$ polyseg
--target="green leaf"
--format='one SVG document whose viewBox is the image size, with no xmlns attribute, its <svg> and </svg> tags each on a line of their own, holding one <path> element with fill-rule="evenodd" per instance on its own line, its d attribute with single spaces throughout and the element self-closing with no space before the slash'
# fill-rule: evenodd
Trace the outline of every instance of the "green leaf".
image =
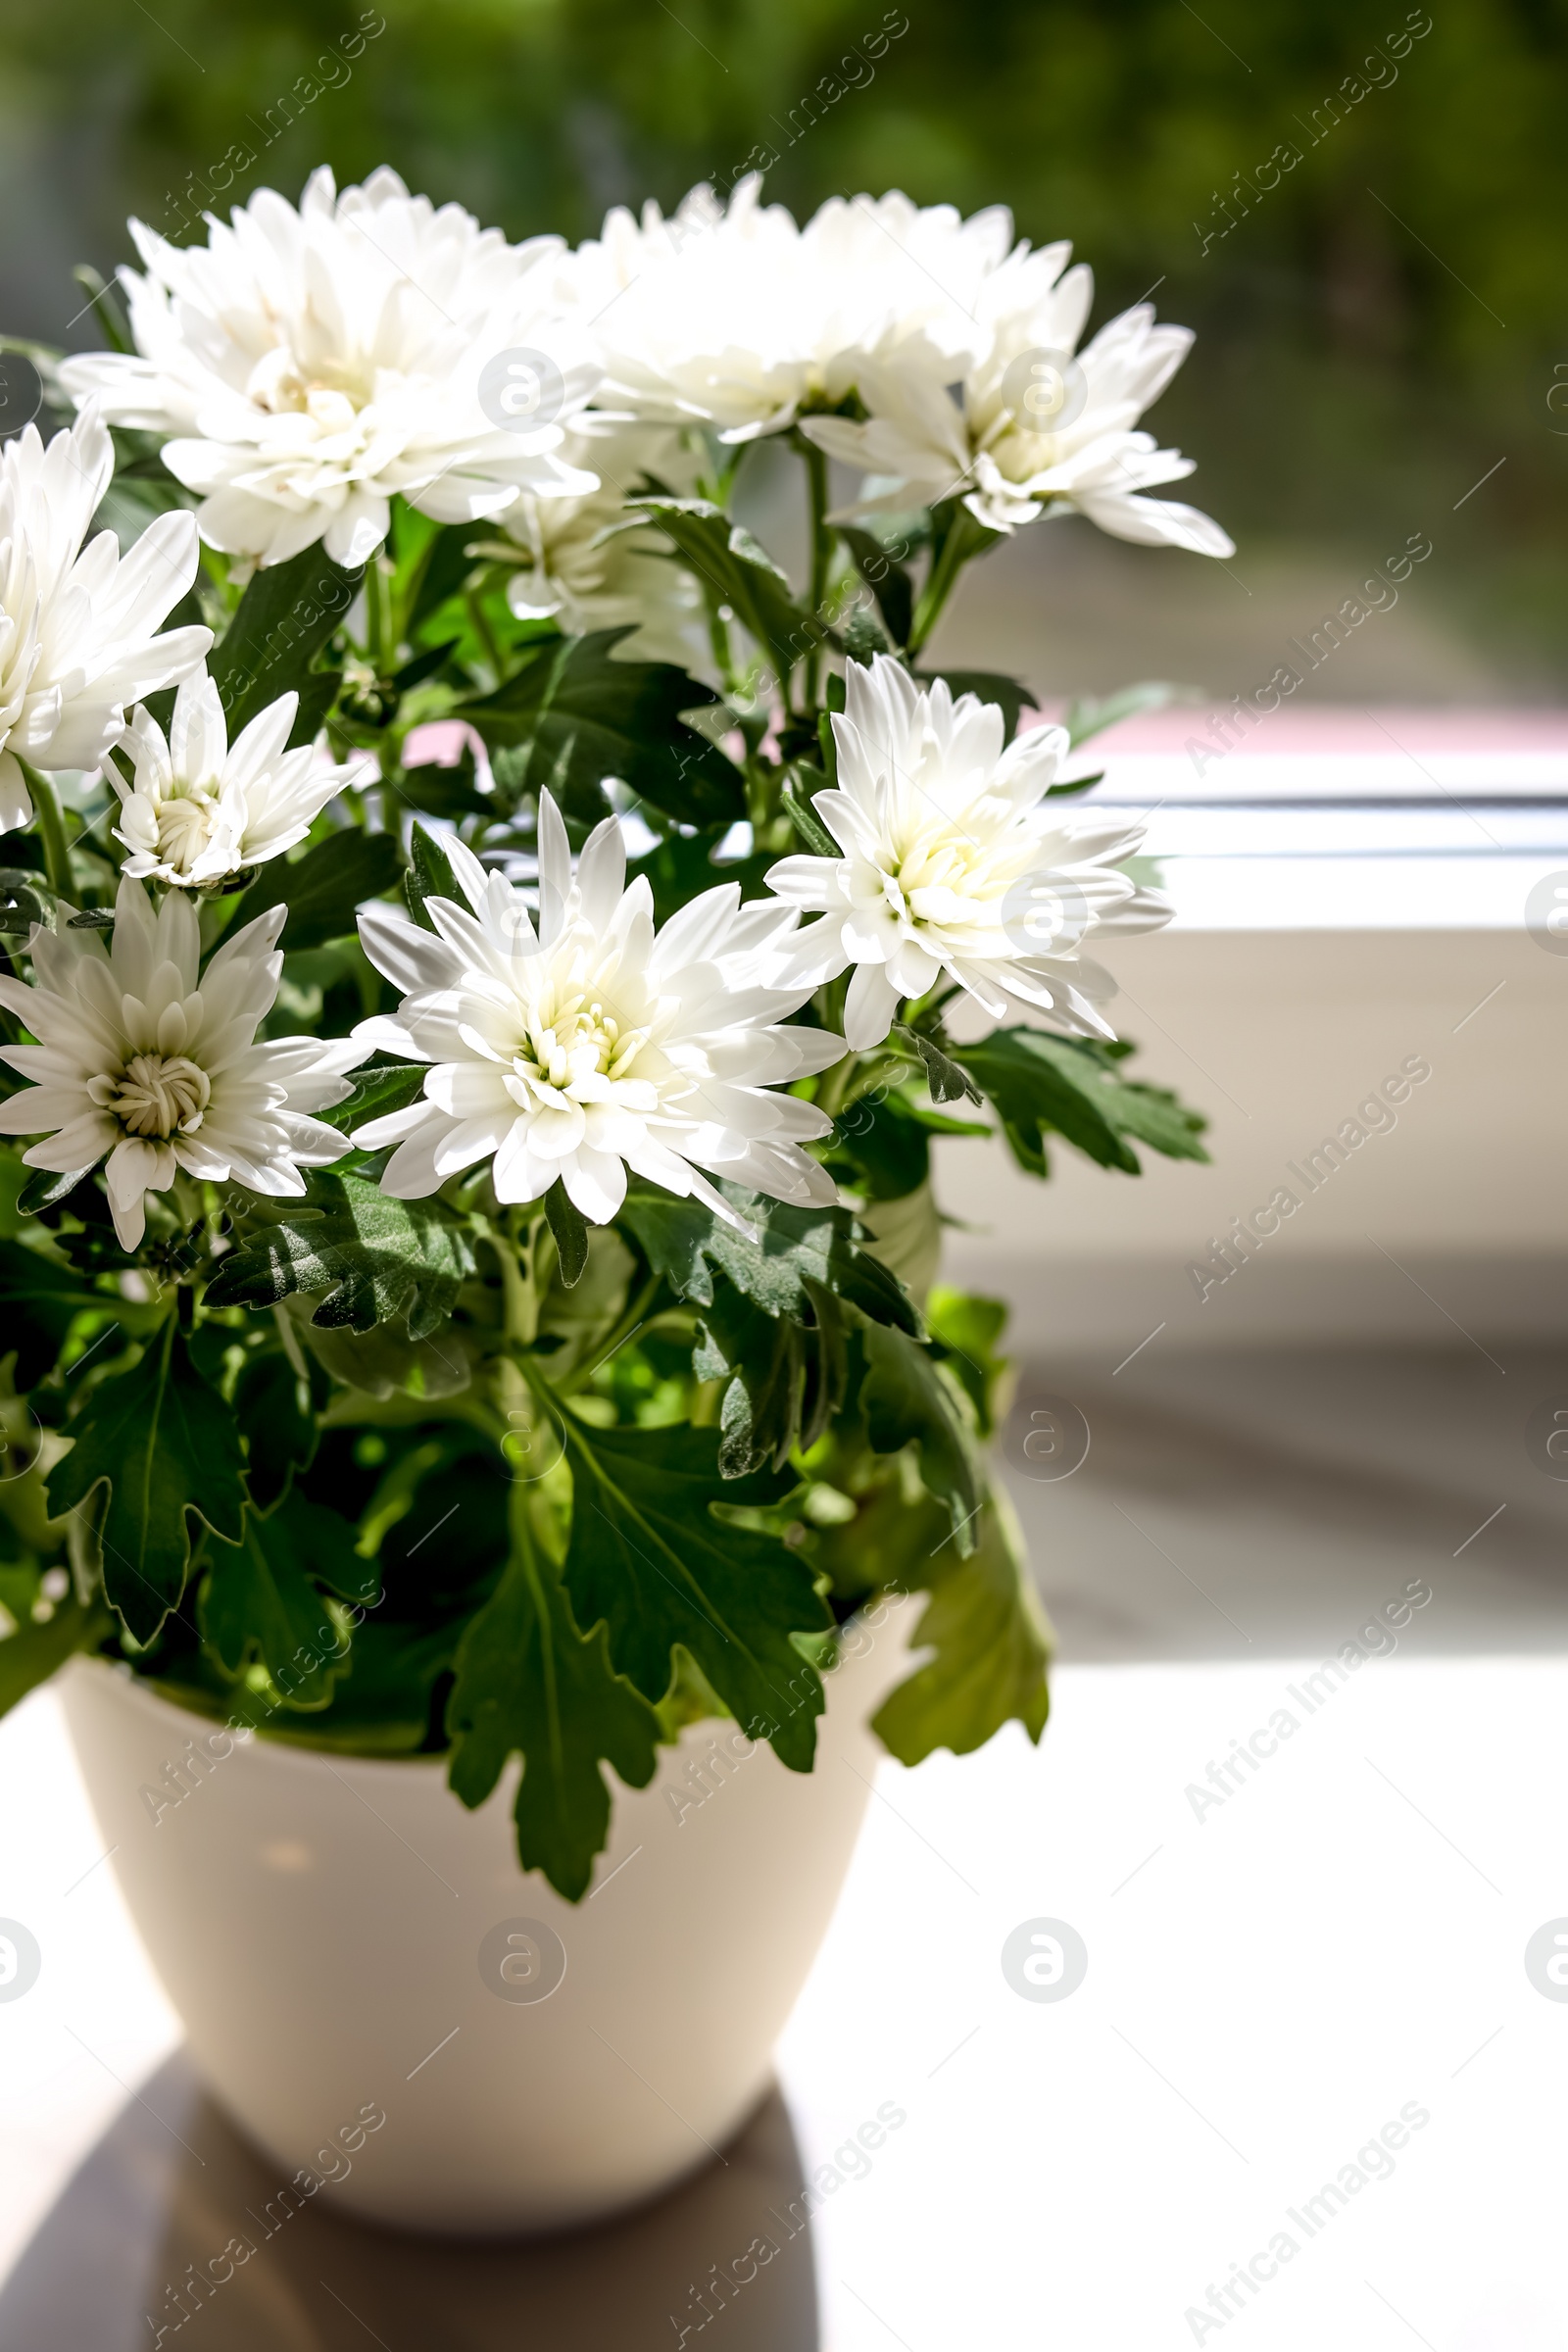
<svg viewBox="0 0 1568 2352">
<path fill-rule="evenodd" d="M 979 1045 L 957 1049 L 957 1056 L 991 1099 L 1016 1159 L 1031 1173 L 1043 1176 L 1050 1172 L 1044 1142 L 1046 1132 L 1056 1131 L 1098 1164 L 1135 1175 L 1141 1172 L 1140 1161 L 1121 1137 L 1111 1115 L 1114 1078 L 1097 1063 L 1075 1053 L 1065 1041 L 1033 1029 L 1017 1028 L 997 1032 Z"/>
<path fill-rule="evenodd" d="M 0 1240 L 0 1354 L 16 1349 L 14 1385 L 19 1393 L 29 1391 L 54 1368 L 75 1316 L 88 1308 L 111 1314 L 116 1301 L 85 1288 L 74 1271 L 33 1250 Z M 72 1190 L 72 1178 L 56 1179 Z"/>
<path fill-rule="evenodd" d="M 630 511 L 645 514 L 664 534 L 702 583 L 713 609 L 727 605 L 771 661 L 780 681 L 787 680 L 797 662 L 812 648 L 832 640 L 829 625 L 795 603 L 787 578 L 751 533 L 707 500 L 653 498 L 630 501 Z"/>
<path fill-rule="evenodd" d="M 466 1227 L 440 1200 L 394 1200 L 364 1177 L 311 1172 L 308 1204 L 276 1210 L 258 1201 L 251 1210 L 252 1219 L 268 1218 L 221 1261 L 206 1295 L 211 1305 L 272 1306 L 294 1292 L 325 1293 L 312 1320 L 325 1329 L 368 1330 L 385 1321 L 403 1321 L 416 1342 L 434 1332 L 453 1311 L 461 1284 L 476 1270 L 473 1249 Z"/>
<path fill-rule="evenodd" d="M 956 1560 L 951 1547 L 937 1554 L 919 1581 L 932 1591 L 910 1642 L 911 1649 L 933 1647 L 937 1654 L 891 1693 L 871 1721 L 871 1728 L 894 1756 L 911 1766 L 943 1745 L 961 1755 L 982 1746 L 1009 1720 L 1020 1721 L 1032 1742 L 1038 1743 L 1049 1716 L 1048 1670 L 1052 1652 L 1051 1631 L 1030 1579 L 1021 1539 L 1006 1496 L 993 1494 L 982 1515 L 981 1540 L 968 1559 Z"/>
<path fill-rule="evenodd" d="M 0 1718 L 32 1690 L 50 1678 L 74 1653 L 95 1647 L 113 1629 L 111 1617 L 99 1602 L 84 1606 L 73 1596 L 58 1604 L 45 1624 L 25 1623 L 0 1641 Z"/>
<path fill-rule="evenodd" d="M 434 923 L 427 910 L 426 902 L 432 898 L 443 898 L 461 906 L 466 906 L 464 895 L 457 882 L 449 857 L 437 837 L 416 822 L 411 832 L 411 862 L 403 877 L 405 895 L 413 920 L 421 927 L 434 932 Z"/>
<path fill-rule="evenodd" d="M 843 850 L 823 824 L 810 804 L 810 792 L 827 787 L 828 776 L 812 770 L 795 769 L 787 775 L 780 794 L 782 806 L 810 855 L 842 859 Z"/>
<path fill-rule="evenodd" d="M 699 1380 L 727 1380 L 720 1406 L 719 1470 L 726 1481 L 747 1475 L 766 1465 L 781 1470 L 796 1447 L 806 1450 L 816 1443 L 845 1397 L 848 1374 L 843 1314 L 831 1295 L 813 1287 L 810 1294 L 817 1320 L 813 1330 L 781 1315 L 775 1320 L 722 1280 L 699 1326 L 699 1341 L 693 1355 L 693 1372 Z"/>
<path fill-rule="evenodd" d="M 1070 703 L 1061 721 L 1073 746 L 1138 712 L 1161 709 L 1176 704 L 1199 706 L 1207 699 L 1196 688 L 1159 681 L 1145 681 L 1117 691 L 1104 698 L 1077 698 Z"/>
<path fill-rule="evenodd" d="M 1010 742 L 1016 732 L 1019 717 L 1023 709 L 1036 707 L 1033 690 L 1021 681 L 1004 673 L 956 668 L 914 672 L 916 683 L 926 687 L 937 677 L 945 678 L 955 698 L 969 694 L 1001 708 L 1004 718 L 1004 738 Z"/>
<path fill-rule="evenodd" d="M 230 741 L 259 712 L 290 689 L 304 692 L 316 656 L 345 620 L 364 574 L 362 568 L 346 570 L 333 564 L 318 541 L 286 563 L 255 571 L 221 640 L 209 657 L 208 666 L 223 705 Z"/>
<path fill-rule="evenodd" d="M 617 1222 L 633 1231 L 653 1269 L 663 1275 L 680 1297 L 710 1307 L 714 1299 L 712 1269 L 720 1271 L 740 1293 L 773 1316 L 783 1315 L 806 1325 L 814 1323 L 813 1285 L 845 1300 L 876 1323 L 893 1324 L 911 1334 L 919 1330 L 917 1311 L 895 1276 L 859 1244 L 853 1215 L 841 1207 L 802 1207 L 769 1200 L 726 1183 L 719 1188 L 738 1212 L 760 1229 L 753 1242 L 692 1199 L 678 1199 L 652 1185 L 633 1182 Z"/>
<path fill-rule="evenodd" d="M 966 1098 L 978 1105 L 982 1098 L 964 1069 L 931 1037 L 905 1024 L 895 1023 L 893 1033 L 901 1042 L 913 1047 L 920 1057 L 932 1102 L 938 1104 Z"/>
<path fill-rule="evenodd" d="M 270 861 L 241 900 L 228 928 L 236 929 L 284 901 L 289 910 L 281 944 L 290 953 L 316 948 L 355 932 L 358 906 L 394 887 L 404 869 L 404 858 L 395 839 L 387 833 L 368 834 L 347 827 L 317 843 L 298 858 L 277 858 Z"/>
<path fill-rule="evenodd" d="M 73 1448 L 50 1472 L 46 1488 L 53 1518 L 82 1507 L 101 1485 L 110 1490 L 100 1531 L 105 1593 L 137 1642 L 148 1643 L 182 1593 L 191 1555 L 189 1519 L 195 1515 L 230 1544 L 241 1540 L 245 1501 L 239 1438 L 231 1412 L 194 1369 L 183 1338 L 171 1319 L 134 1370 L 106 1379 L 91 1391 L 65 1428 Z"/>
<path fill-rule="evenodd" d="M 36 1216 L 64 1201 L 94 1171 L 90 1169 L 62 1173 L 39 1169 L 29 1171 L 18 1194 L 17 1208 L 22 1216 Z"/>
<path fill-rule="evenodd" d="M 521 1752 L 523 1770 L 514 1807 L 519 1864 L 524 1871 L 538 1868 L 569 1902 L 582 1898 L 609 1835 L 611 1796 L 601 1765 L 607 1760 L 629 1788 L 645 1788 L 656 1769 L 660 1722 L 653 1706 L 611 1669 L 604 1626 L 585 1639 L 576 1631 L 557 1573 L 536 1554 L 513 1559 L 497 1592 L 469 1623 L 457 1655 L 456 1680 L 446 1712 L 454 1743 L 449 1784 L 465 1804 L 475 1808 L 492 1792 L 512 1752 Z"/>
<path fill-rule="evenodd" d="M 840 525 L 839 532 L 860 576 L 873 593 L 894 644 L 903 648 L 907 643 L 913 618 L 913 584 L 908 570 L 891 558 L 871 534 L 861 529 Z"/>
<path fill-rule="evenodd" d="M 1199 1139 L 1209 1124 L 1204 1116 L 1185 1106 L 1174 1092 L 1143 1082 L 1118 1080 L 1112 1115 L 1122 1132 L 1166 1156 L 1207 1163 L 1210 1156 Z"/>
<path fill-rule="evenodd" d="M 894 1453 L 912 1442 L 919 1446 L 921 1478 L 928 1490 L 947 1504 L 953 1531 L 953 1544 L 963 1557 L 976 1547 L 975 1519 L 981 1504 L 981 1488 L 973 1442 L 963 1421 L 956 1395 L 945 1379 L 933 1352 L 898 1331 L 872 1326 L 862 1334 L 867 1370 L 860 1394 L 870 1444 L 877 1452 Z"/>
<path fill-rule="evenodd" d="M 673 1645 L 684 1645 L 748 1736 L 769 1739 L 784 1764 L 809 1770 L 822 1695 L 820 1682 L 790 1637 L 823 1630 L 832 1621 L 808 1566 L 778 1540 L 715 1519 L 712 1504 L 775 1499 L 781 1488 L 778 1480 L 724 1483 L 717 1467 L 717 1432 L 681 1425 L 655 1429 L 588 1428 L 568 1413 L 564 1419 L 575 1494 L 564 1576 L 576 1623 L 591 1628 L 606 1623 L 612 1665 L 656 1704 L 670 1687 Z"/>
<path fill-rule="evenodd" d="M 1030 1027 L 999 1031 L 978 1045 L 955 1049 L 955 1057 L 966 1067 L 992 1101 L 1016 1158 L 1031 1174 L 1049 1174 L 1044 1138 L 1054 1130 L 1098 1164 L 1137 1176 L 1142 1165 L 1125 1138 L 1132 1136 L 1168 1156 L 1205 1160 L 1207 1155 L 1198 1139 L 1207 1121 L 1182 1107 L 1172 1094 L 1119 1077 L 1116 1054 L 1098 1041 L 1069 1039 Z"/>
<path fill-rule="evenodd" d="M 308 1469 L 316 1453 L 318 1432 L 309 1382 L 298 1375 L 288 1355 L 280 1350 L 250 1356 L 240 1370 L 234 1389 L 234 1416 L 247 1445 L 247 1485 L 252 1501 L 260 1511 L 271 1509 L 286 1492 L 296 1471 Z"/>
<path fill-rule="evenodd" d="M 584 1218 L 567 1194 L 564 1183 L 559 1177 L 544 1195 L 544 1206 L 551 1233 L 556 1243 L 560 1278 L 566 1288 L 573 1288 L 581 1278 L 588 1264 L 589 1252 L 588 1227 Z"/>
<path fill-rule="evenodd" d="M 341 1133 L 350 1133 L 356 1127 L 414 1104 L 420 1097 L 428 1068 L 427 1064 L 409 1064 L 386 1061 L 355 1073 L 352 1093 L 342 1102 L 311 1115 Z"/>
<path fill-rule="evenodd" d="M 673 665 L 611 658 L 631 629 L 623 627 L 577 638 L 552 639 L 529 650 L 519 670 L 488 696 L 463 706 L 459 714 L 476 727 L 490 748 L 513 748 L 526 756 L 510 766 L 511 785 L 517 792 L 551 790 L 567 813 L 583 822 L 596 822 L 609 810 L 601 784 L 616 777 L 639 797 L 677 820 L 697 826 L 744 819 L 747 806 L 740 771 L 715 746 L 683 722 L 682 713 L 717 700 Z"/>
<path fill-rule="evenodd" d="M 210 1547 L 199 1607 L 202 1634 L 229 1675 L 237 1680 L 253 1657 L 260 1660 L 289 1708 L 310 1711 L 328 1704 L 335 1681 L 349 1669 L 349 1643 L 344 1630 L 324 1602 L 318 1585 L 366 1606 L 373 1603 L 380 1588 L 377 1565 L 355 1552 L 355 1527 L 339 1514 L 293 1493 L 267 1518 L 250 1513 L 240 1543 Z"/>
</svg>

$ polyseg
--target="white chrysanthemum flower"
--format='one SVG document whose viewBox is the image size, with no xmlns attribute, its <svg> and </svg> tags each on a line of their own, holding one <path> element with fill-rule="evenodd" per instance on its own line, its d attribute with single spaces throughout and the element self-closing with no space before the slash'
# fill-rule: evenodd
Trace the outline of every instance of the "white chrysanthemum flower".
<svg viewBox="0 0 1568 2352">
<path fill-rule="evenodd" d="M 1003 711 L 969 694 L 954 699 L 943 681 L 922 692 L 896 661 L 878 655 L 869 668 L 850 665 L 846 711 L 833 718 L 839 785 L 814 796 L 814 806 L 844 857 L 792 856 L 772 867 L 766 879 L 781 899 L 825 918 L 785 942 L 786 969 L 826 980 L 854 967 L 844 1017 L 847 1043 L 862 1051 L 885 1039 L 902 1000 L 924 996 L 946 974 L 997 1020 L 1006 1015 L 1009 997 L 1042 1011 L 1067 1032 L 1111 1037 L 1096 1002 L 1115 994 L 1110 976 L 1080 954 L 1081 942 L 1092 932 L 1148 930 L 1169 920 L 1170 906 L 1115 868 L 1140 846 L 1144 833 L 1108 812 L 1065 810 L 1044 799 L 1068 746 L 1061 728 L 1034 730 L 1005 748 Z"/>
<path fill-rule="evenodd" d="M 601 237 L 579 248 L 564 272 L 607 368 L 606 399 L 652 419 L 705 421 L 733 443 L 786 427 L 808 406 L 836 403 L 855 387 L 862 361 L 877 355 L 941 386 L 962 372 L 974 353 L 975 311 L 980 289 L 1012 246 L 1011 216 L 998 207 L 964 220 L 949 205 L 920 209 L 901 194 L 831 199 L 802 229 L 784 206 L 761 206 L 758 174 L 739 181 L 725 207 L 706 185 L 693 190 L 668 221 L 649 203 L 640 222 L 621 208 L 610 213 Z"/>
<path fill-rule="evenodd" d="M 172 891 L 156 912 L 141 882 L 121 882 L 110 946 L 95 928 L 31 931 L 35 985 L 0 976 L 0 1000 L 39 1042 L 0 1049 L 0 1057 L 33 1083 L 0 1104 L 0 1134 L 45 1136 L 22 1155 L 26 1165 L 62 1173 L 90 1170 L 107 1156 L 106 1183 L 117 1235 L 127 1251 L 144 1237 L 144 1194 L 169 1190 L 178 1170 L 209 1181 L 234 1180 L 260 1194 L 297 1197 L 305 1191 L 299 1168 L 328 1163 L 349 1149 L 345 1138 L 308 1114 L 346 1099 L 344 1073 L 364 1059 L 366 1049 L 355 1041 L 295 1037 L 257 1043 L 255 1032 L 274 1001 L 283 961 L 274 945 L 287 913 L 281 905 L 264 913 L 218 950 L 201 973 L 198 916 L 188 897 Z"/>
<path fill-rule="evenodd" d="M 363 564 L 385 540 L 394 492 L 442 523 L 470 521 L 504 508 L 523 485 L 542 495 L 586 492 L 594 481 L 560 462 L 563 425 L 587 401 L 598 378 L 561 319 L 554 275 L 562 241 L 543 237 L 515 249 L 454 203 L 436 209 L 384 168 L 339 197 L 329 169 L 313 173 L 297 210 L 273 190 L 262 189 L 224 224 L 210 216 L 208 244 L 177 249 L 134 220 L 130 225 L 147 272 L 122 271 L 137 356 L 98 353 L 65 362 L 60 380 L 78 402 L 96 394 L 109 419 L 170 436 L 162 455 L 176 479 L 202 494 L 201 532 L 214 548 L 275 565 L 319 539 L 340 565 Z M 508 430 L 480 394 L 484 366 L 510 352 L 538 362 L 539 424 Z"/>
<path fill-rule="evenodd" d="M 1069 246 L 1013 255 L 979 291 L 976 323 L 982 330 L 976 355 L 962 374 L 961 406 L 929 373 L 873 361 L 858 374 L 857 389 L 870 416 L 864 423 L 829 416 L 808 417 L 802 428 L 829 455 L 877 478 L 877 488 L 845 511 L 851 514 L 929 503 L 958 495 L 979 521 L 1004 534 L 1048 513 L 1077 509 L 1109 534 L 1145 544 L 1167 544 L 1222 559 L 1235 552 L 1231 540 L 1209 517 L 1188 505 L 1140 495 L 1152 486 L 1187 477 L 1195 464 L 1134 426 L 1171 379 L 1194 340 L 1191 329 L 1154 323 L 1153 307 L 1142 303 L 1108 322 L 1080 354 L 1076 349 L 1093 297 L 1093 273 L 1082 264 L 1062 273 Z"/>
<path fill-rule="evenodd" d="M 610 439 L 574 433 L 563 455 L 602 475 L 601 488 L 582 497 L 542 499 L 526 491 L 498 518 L 507 539 L 481 545 L 479 551 L 513 566 L 506 591 L 510 608 L 520 618 L 553 618 L 570 636 L 628 626 L 636 631 L 616 649 L 623 659 L 672 662 L 692 675 L 713 677 L 711 649 L 700 586 L 654 528 L 634 526 L 623 502 L 654 457 L 650 435 L 621 434 Z M 670 434 L 661 434 L 655 470 L 663 481 L 694 469 L 684 464 Z"/>
<path fill-rule="evenodd" d="M 83 551 L 83 539 L 114 472 L 113 445 L 96 412 L 88 412 L 45 445 L 31 423 L 0 450 L 0 831 L 28 822 L 33 809 L 17 755 L 41 768 L 94 769 L 123 726 L 125 704 L 187 676 L 200 665 L 213 642 L 211 630 L 196 625 L 158 635 L 161 624 L 193 585 L 200 555 L 194 518 L 186 512 L 159 516 L 123 558 L 112 531 L 103 531 Z"/>
<path fill-rule="evenodd" d="M 842 1057 L 843 1040 L 814 1028 L 781 1025 L 810 991 L 760 985 L 796 914 L 774 900 L 741 906 L 738 885 L 721 885 L 693 900 L 658 932 L 646 877 L 624 887 L 625 849 L 618 823 L 609 818 L 589 838 L 574 873 L 564 826 L 548 793 L 539 813 L 539 919 L 537 932 L 519 892 L 455 840 L 444 844 L 467 905 L 430 900 L 431 933 L 377 904 L 361 912 L 361 933 L 370 960 L 406 994 L 398 1014 L 360 1025 L 362 1044 L 429 1063 L 422 1102 L 356 1131 L 359 1146 L 398 1145 L 381 1182 L 393 1198 L 422 1198 L 479 1159 L 492 1159 L 494 1191 L 502 1201 L 536 1201 L 560 1179 L 581 1214 L 602 1225 L 614 1217 L 626 1194 L 627 1169 L 740 1224 L 702 1169 L 785 1200 L 827 1202 L 837 1198 L 831 1178 L 800 1146 L 829 1132 L 829 1120 L 809 1103 L 776 1090 Z"/>
<path fill-rule="evenodd" d="M 298 708 L 298 694 L 290 691 L 259 713 L 230 745 L 217 684 L 205 673 L 184 682 L 176 698 L 169 738 L 144 708 L 133 712 L 123 739 L 132 756 L 133 779 L 127 786 L 112 763 L 107 771 L 122 804 L 115 836 L 130 853 L 122 862 L 125 875 L 193 888 L 216 885 L 241 869 L 276 857 L 301 841 L 323 807 L 359 775 L 371 773 L 368 761 L 343 766 L 318 764 L 315 745 L 286 750 Z"/>
</svg>

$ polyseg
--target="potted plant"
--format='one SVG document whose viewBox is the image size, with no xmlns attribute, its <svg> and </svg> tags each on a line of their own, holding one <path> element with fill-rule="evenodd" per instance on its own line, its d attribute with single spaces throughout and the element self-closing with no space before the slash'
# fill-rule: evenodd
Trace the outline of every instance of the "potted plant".
<svg viewBox="0 0 1568 2352">
<path fill-rule="evenodd" d="M 1189 469 L 1135 425 L 1191 340 L 1138 307 L 1078 349 L 1092 287 L 1065 248 L 1014 246 L 1008 217 L 857 198 L 798 225 L 755 186 L 517 248 L 381 172 L 343 194 L 318 171 L 296 209 L 269 190 L 182 250 L 132 224 L 143 266 L 97 305 L 110 349 L 43 367 L 62 430 L 26 430 L 0 454 L 5 1224 L 0 1706 L 66 1665 L 68 1711 L 117 1871 L 214 2087 L 308 2196 L 330 2178 L 365 2211 L 454 2230 L 552 2225 L 651 2192 L 718 2145 L 753 2100 L 846 1868 L 878 1742 L 906 1762 L 1046 1724 L 1049 1638 L 985 1445 L 1000 1413 L 1002 1306 L 941 1287 L 931 1139 L 992 1128 L 1043 1177 L 1051 1135 L 1129 1174 L 1140 1147 L 1201 1159 L 1200 1118 L 1125 1071 L 1091 947 L 1167 912 L 1127 863 L 1140 839 L 1063 762 L 1118 702 L 1020 732 L 1016 681 L 931 667 L 931 636 L 963 568 L 1018 527 L 1074 508 L 1121 537 L 1229 553 L 1207 518 L 1143 492 Z M 735 514 L 754 441 L 792 452 L 806 511 L 804 577 L 792 581 Z"/>
</svg>

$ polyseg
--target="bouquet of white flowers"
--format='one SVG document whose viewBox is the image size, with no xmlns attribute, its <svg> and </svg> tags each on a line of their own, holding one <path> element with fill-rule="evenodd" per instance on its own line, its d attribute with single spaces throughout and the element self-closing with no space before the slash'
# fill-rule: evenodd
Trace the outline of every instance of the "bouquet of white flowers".
<svg viewBox="0 0 1568 2352">
<path fill-rule="evenodd" d="M 115 1658 L 188 1710 L 344 1754 L 448 1756 L 456 1795 L 476 1806 L 519 1753 L 518 1860 L 580 1897 L 606 1838 L 613 1772 L 640 1788 L 684 1722 L 724 1716 L 805 1772 L 838 1629 L 879 1593 L 925 1591 L 921 1664 L 874 1719 L 903 1760 L 1046 1722 L 1049 1637 L 983 1447 L 1000 1412 L 1002 1307 L 937 1286 L 931 1137 L 997 1129 L 1037 1177 L 1053 1133 L 1107 1167 L 1138 1173 L 1136 1147 L 1201 1159 L 1200 1118 L 1124 1072 L 1094 947 L 1168 911 L 1128 866 L 1140 838 L 1062 770 L 1072 744 L 1125 702 L 1017 732 L 1027 693 L 1011 678 L 921 666 L 961 568 L 1021 525 L 1073 509 L 1122 537 L 1224 556 L 1230 543 L 1203 514 L 1145 493 L 1190 468 L 1136 426 L 1191 340 L 1139 306 L 1079 348 L 1092 283 L 1063 248 L 1015 245 L 1006 214 L 835 200 L 802 228 L 755 186 L 610 219 L 600 241 L 513 244 L 382 172 L 340 195 L 323 170 L 295 208 L 269 190 L 183 249 L 131 224 L 143 265 L 98 305 L 111 349 L 43 366 L 62 430 L 26 430 L 0 455 L 0 1002 L 4 1470 L 0 1494 L 0 1708 L 81 1649 Z M 737 475 L 763 435 L 795 452 L 807 508 L 808 576 L 794 583 L 733 513 Z"/>
</svg>

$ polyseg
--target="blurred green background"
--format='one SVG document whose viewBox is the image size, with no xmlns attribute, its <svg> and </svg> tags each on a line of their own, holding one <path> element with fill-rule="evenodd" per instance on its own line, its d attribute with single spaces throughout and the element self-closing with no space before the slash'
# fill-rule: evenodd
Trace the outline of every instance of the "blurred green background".
<svg viewBox="0 0 1568 2352">
<path fill-rule="evenodd" d="M 1026 531 L 991 564 L 943 649 L 950 658 L 1006 656 L 1042 686 L 1107 686 L 1135 673 L 1187 677 L 1226 694 L 1266 679 L 1282 648 L 1416 531 L 1434 544 L 1396 610 L 1369 620 L 1308 690 L 1333 701 L 1563 702 L 1568 616 L 1568 11 L 1551 0 L 1439 0 L 1408 14 L 1399 0 L 1325 0 L 1312 10 L 1180 0 L 908 0 L 907 12 L 864 0 L 388 0 L 365 11 L 307 0 L 5 0 L 0 7 L 0 327 L 76 345 L 96 340 L 69 269 L 127 258 L 126 212 L 174 233 L 233 142 L 258 151 L 221 204 L 270 182 L 294 197 L 312 166 L 328 160 L 343 182 L 387 160 L 434 198 L 456 197 L 511 233 L 592 230 L 611 202 L 676 199 L 699 178 L 729 184 L 759 142 L 778 151 L 767 188 L 800 211 L 833 192 L 901 186 L 922 202 L 1008 203 L 1033 240 L 1067 236 L 1098 272 L 1097 321 L 1152 288 L 1160 314 L 1197 327 L 1200 342 L 1151 421 L 1200 464 L 1187 495 L 1224 521 L 1239 545 L 1233 564 L 1116 546 L 1076 520 Z M 1257 172 L 1283 142 L 1301 159 L 1264 192 Z M 866 38 L 894 27 L 874 62 Z"/>
</svg>

